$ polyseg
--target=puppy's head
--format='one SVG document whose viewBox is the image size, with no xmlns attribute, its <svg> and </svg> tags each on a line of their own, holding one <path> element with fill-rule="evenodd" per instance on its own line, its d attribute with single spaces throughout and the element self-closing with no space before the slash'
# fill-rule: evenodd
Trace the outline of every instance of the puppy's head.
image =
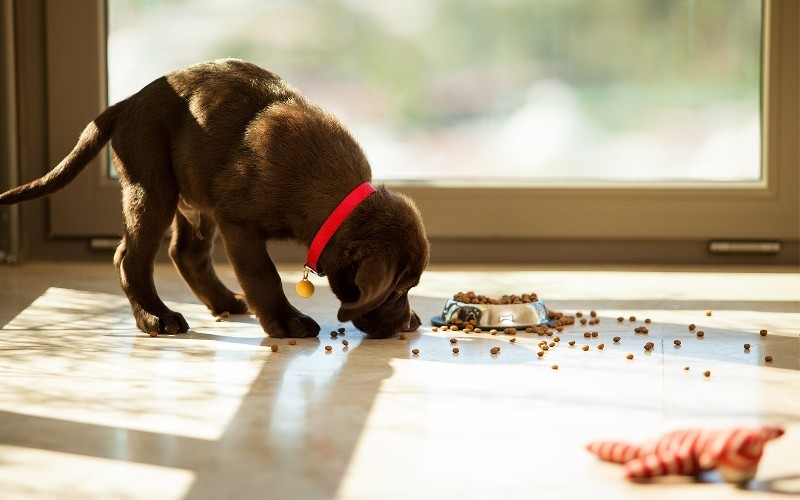
<svg viewBox="0 0 800 500">
<path fill-rule="evenodd" d="M 330 287 L 342 303 L 337 315 L 339 322 L 352 321 L 355 326 L 375 338 L 384 338 L 401 331 L 414 331 L 420 326 L 420 318 L 411 310 L 408 299 L 408 291 L 417 285 L 429 258 L 429 246 L 418 210 L 408 198 L 390 192 L 381 186 L 376 193 L 365 200 L 351 216 L 346 228 L 337 235 L 337 243 L 325 260 L 324 268 L 329 277 Z"/>
</svg>

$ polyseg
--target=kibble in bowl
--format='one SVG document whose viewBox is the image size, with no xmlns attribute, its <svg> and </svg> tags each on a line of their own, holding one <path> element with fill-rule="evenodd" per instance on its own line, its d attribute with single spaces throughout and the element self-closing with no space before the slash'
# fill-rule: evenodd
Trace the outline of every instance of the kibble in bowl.
<svg viewBox="0 0 800 500">
<path fill-rule="evenodd" d="M 572 316 L 567 316 L 560 313 L 548 310 L 535 293 L 524 293 L 520 295 L 504 295 L 500 297 L 491 297 L 470 292 L 458 292 L 446 302 L 440 315 L 431 319 L 433 325 L 441 327 L 468 325 L 474 329 L 496 329 L 502 332 L 514 334 L 511 329 L 523 330 L 543 325 L 554 327 L 573 324 L 576 319 Z"/>
</svg>

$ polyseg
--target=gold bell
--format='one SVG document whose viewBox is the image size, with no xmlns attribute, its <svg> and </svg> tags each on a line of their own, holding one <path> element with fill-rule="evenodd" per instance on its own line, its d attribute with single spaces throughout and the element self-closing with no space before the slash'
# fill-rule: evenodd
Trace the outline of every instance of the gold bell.
<svg viewBox="0 0 800 500">
<path fill-rule="evenodd" d="M 315 288 L 312 282 L 308 281 L 309 268 L 305 265 L 303 273 L 303 277 L 296 285 L 296 291 L 298 295 L 304 298 L 309 298 L 314 294 Z"/>
</svg>

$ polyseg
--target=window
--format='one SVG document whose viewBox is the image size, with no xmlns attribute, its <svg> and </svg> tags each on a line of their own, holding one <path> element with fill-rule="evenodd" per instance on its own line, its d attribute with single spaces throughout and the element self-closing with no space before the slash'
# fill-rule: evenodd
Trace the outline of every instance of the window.
<svg viewBox="0 0 800 500">
<path fill-rule="evenodd" d="M 598 261 L 706 262 L 709 240 L 772 240 L 782 242 L 784 262 L 797 262 L 798 216 L 798 47 L 798 2 L 783 0 L 634 1 L 540 0 L 405 2 L 332 1 L 138 2 L 115 0 L 106 14 L 102 0 L 80 0 L 66 6 L 57 0 L 44 0 L 48 19 L 70 19 L 69 30 L 49 21 L 47 44 L 50 135 L 70 138 L 50 141 L 53 164 L 71 148 L 77 133 L 105 104 L 106 39 L 110 59 L 110 100 L 117 100 L 163 73 L 197 60 L 229 56 L 245 57 L 279 74 L 343 120 L 366 149 L 377 178 L 412 196 L 420 207 L 437 256 L 461 260 Z M 81 217 L 74 200 L 51 209 L 53 236 L 115 234 L 119 227 L 69 229 L 69 220 L 89 221 L 107 210 L 90 209 Z M 81 117 L 58 104 L 82 100 L 86 109 Z M 124 14 L 123 6 L 141 6 L 144 18 Z M 76 61 L 89 80 L 74 79 Z M 109 182 L 106 169 L 91 182 Z M 505 31 L 487 27 L 505 19 Z M 118 70 L 128 88 L 114 84 Z M 122 57 L 124 47 L 142 52 Z M 636 254 L 653 249 L 652 260 Z"/>
</svg>

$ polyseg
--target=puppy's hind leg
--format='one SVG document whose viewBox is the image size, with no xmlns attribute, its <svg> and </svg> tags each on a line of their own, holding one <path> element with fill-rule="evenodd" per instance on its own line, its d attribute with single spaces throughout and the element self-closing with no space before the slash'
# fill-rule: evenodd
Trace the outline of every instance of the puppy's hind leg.
<svg viewBox="0 0 800 500">
<path fill-rule="evenodd" d="M 175 266 L 187 284 L 198 298 L 202 302 L 216 315 L 226 311 L 232 314 L 244 314 L 249 311 L 242 296 L 235 294 L 220 281 L 213 267 L 212 252 L 218 228 L 212 218 L 184 204 L 180 210 L 176 212 L 169 254 Z"/>
<path fill-rule="evenodd" d="M 162 302 L 157 293 L 153 279 L 154 263 L 157 251 L 174 215 L 178 199 L 178 190 L 173 179 L 156 179 L 145 176 L 129 176 L 130 172 L 123 170 L 120 160 L 115 153 L 114 158 L 121 180 L 124 218 L 125 225 L 123 237 L 116 251 L 114 262 L 119 274 L 121 285 L 129 300 L 138 328 L 151 335 L 159 333 L 184 333 L 188 331 L 188 325 L 182 315 L 172 311 Z"/>
</svg>

